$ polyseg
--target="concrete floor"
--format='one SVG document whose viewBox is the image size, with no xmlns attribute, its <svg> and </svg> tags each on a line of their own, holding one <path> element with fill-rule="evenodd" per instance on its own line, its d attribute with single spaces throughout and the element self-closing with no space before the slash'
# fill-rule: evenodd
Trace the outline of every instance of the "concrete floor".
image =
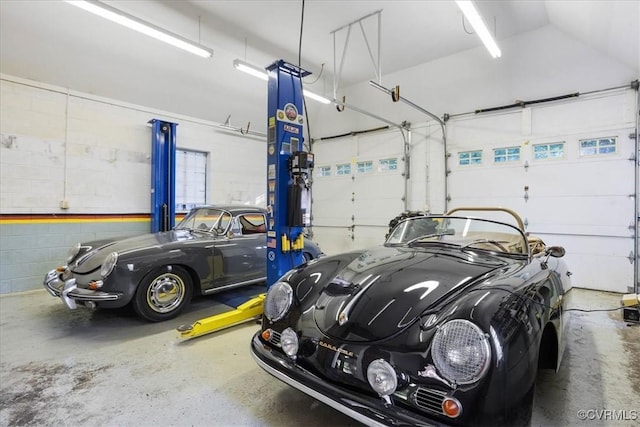
<svg viewBox="0 0 640 427">
<path fill-rule="evenodd" d="M 159 324 L 146 323 L 127 310 L 109 311 L 67 310 L 60 301 L 40 290 L 0 297 L 0 426 L 39 425 L 72 426 L 336 426 L 358 425 L 349 418 L 273 378 L 256 366 L 249 353 L 250 338 L 259 329 L 255 323 L 244 324 L 215 334 L 185 341 L 179 338 L 175 328 L 229 308 L 209 298 L 196 299 L 189 310 L 177 319 Z M 630 326 L 622 322 L 619 311 L 590 313 L 572 312 L 567 351 L 559 373 L 543 372 L 539 374 L 532 426 L 559 425 L 619 426 L 640 424 L 640 325 Z M 568 293 L 568 306 L 593 309 L 619 306 L 620 295 L 575 289 Z M 579 410 L 585 410 L 594 421 L 579 418 Z"/>
</svg>

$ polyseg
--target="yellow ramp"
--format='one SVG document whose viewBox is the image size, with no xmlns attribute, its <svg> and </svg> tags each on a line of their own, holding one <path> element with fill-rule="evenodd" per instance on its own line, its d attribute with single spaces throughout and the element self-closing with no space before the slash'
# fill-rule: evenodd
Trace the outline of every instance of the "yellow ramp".
<svg viewBox="0 0 640 427">
<path fill-rule="evenodd" d="M 266 294 L 261 294 L 238 306 L 235 310 L 204 318 L 199 320 L 190 325 L 183 325 L 177 328 L 181 338 L 191 338 L 200 336 L 218 331 L 224 329 L 259 318 L 263 312 L 263 304 Z"/>
</svg>

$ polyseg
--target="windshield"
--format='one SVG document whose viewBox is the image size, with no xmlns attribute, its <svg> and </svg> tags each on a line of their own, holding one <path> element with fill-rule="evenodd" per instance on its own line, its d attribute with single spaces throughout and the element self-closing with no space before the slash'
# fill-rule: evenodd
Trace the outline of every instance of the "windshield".
<svg viewBox="0 0 640 427">
<path fill-rule="evenodd" d="M 401 222 L 394 228 L 387 239 L 386 244 L 403 244 L 412 246 L 434 244 L 446 244 L 459 246 L 463 250 L 481 249 L 504 253 L 529 255 L 529 250 L 527 240 L 523 233 L 517 228 L 508 224 L 477 218 L 440 216 L 425 216 L 411 218 Z"/>
<path fill-rule="evenodd" d="M 178 230 L 197 230 L 222 234 L 226 232 L 228 226 L 231 221 L 231 213 L 219 209 L 211 208 L 197 208 L 192 210 L 191 210 L 175 228 Z"/>
</svg>

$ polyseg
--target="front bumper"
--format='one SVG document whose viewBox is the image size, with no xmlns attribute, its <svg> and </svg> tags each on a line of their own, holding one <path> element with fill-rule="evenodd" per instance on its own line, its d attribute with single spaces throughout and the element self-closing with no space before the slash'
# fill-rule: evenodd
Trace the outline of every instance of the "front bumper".
<svg viewBox="0 0 640 427">
<path fill-rule="evenodd" d="M 70 309 L 76 309 L 78 304 L 94 307 L 95 303 L 107 301 L 115 301 L 122 298 L 123 293 L 114 293 L 95 291 L 78 287 L 75 278 L 70 278 L 66 280 L 62 280 L 60 272 L 56 269 L 47 272 L 43 284 L 45 288 L 52 296 L 61 298 L 65 305 Z"/>
<path fill-rule="evenodd" d="M 254 359 L 259 366 L 267 372 L 280 380 L 356 420 L 370 426 L 433 426 L 442 425 L 437 422 L 405 409 L 398 406 L 385 407 L 381 399 L 363 395 L 356 394 L 346 389 L 335 386 L 296 364 L 289 359 L 274 351 L 260 340 L 260 331 L 254 335 L 251 344 L 251 352 Z"/>
</svg>

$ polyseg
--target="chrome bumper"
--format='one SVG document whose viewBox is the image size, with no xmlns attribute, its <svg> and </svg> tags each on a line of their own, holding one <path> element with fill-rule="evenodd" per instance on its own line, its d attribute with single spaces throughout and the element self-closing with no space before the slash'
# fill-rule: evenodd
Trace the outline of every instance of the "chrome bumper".
<svg viewBox="0 0 640 427">
<path fill-rule="evenodd" d="M 252 357 L 259 367 L 276 378 L 337 410 L 359 422 L 372 427 L 430 427 L 443 425 L 442 424 L 397 406 L 385 406 L 381 399 L 357 394 L 345 388 L 341 388 L 326 381 L 301 367 L 290 360 L 275 353 L 269 347 L 264 345 L 259 338 L 260 332 L 257 332 L 252 339 L 250 347 Z"/>
<path fill-rule="evenodd" d="M 60 272 L 54 269 L 46 274 L 43 284 L 45 288 L 52 296 L 61 298 L 65 305 L 70 309 L 76 309 L 78 302 L 83 305 L 87 305 L 86 303 L 105 301 L 112 301 L 120 299 L 123 295 L 120 293 L 110 293 L 91 290 L 77 287 L 76 278 L 71 278 L 65 281 L 60 278 Z"/>
</svg>

